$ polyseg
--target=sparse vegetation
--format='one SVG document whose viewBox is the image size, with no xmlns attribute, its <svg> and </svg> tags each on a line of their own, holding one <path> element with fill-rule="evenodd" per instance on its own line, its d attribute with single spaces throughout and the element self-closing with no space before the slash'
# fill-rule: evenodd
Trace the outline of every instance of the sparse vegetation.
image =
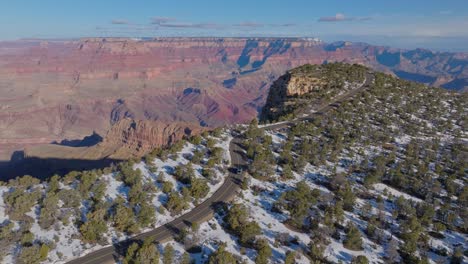
<svg viewBox="0 0 468 264">
<path fill-rule="evenodd" d="M 133 244 L 128 248 L 123 263 L 189 263 L 192 252 L 196 251 L 209 263 L 240 263 L 247 258 L 258 263 L 268 263 L 277 257 L 289 264 L 298 260 L 316 263 L 343 261 L 349 263 L 416 263 L 439 262 L 464 263 L 466 248 L 468 189 L 465 185 L 467 177 L 467 96 L 400 80 L 385 74 L 369 73 L 365 67 L 338 63 L 324 66 L 306 66 L 293 70 L 292 74 L 323 77 L 320 87 L 305 95 L 291 98 L 299 106 L 314 106 L 328 101 L 342 92 L 339 88 L 351 89 L 371 76 L 370 87 L 352 99 L 336 105 L 330 110 L 307 121 L 302 121 L 275 131 L 261 130 L 256 119 L 250 122 L 242 138 L 248 167 L 241 182 L 242 190 L 233 203 L 216 205 L 216 217 L 209 224 L 185 223 L 193 228 L 181 231 L 177 238 L 178 247 L 169 244 L 156 246 L 151 240 Z M 73 234 L 87 244 L 108 243 L 113 233 L 130 235 L 162 222 L 159 213 L 167 220 L 184 212 L 206 198 L 225 170 L 222 151 L 216 138 L 224 135 L 221 129 L 191 139 L 168 148 L 155 151 L 145 157 L 146 163 L 128 161 L 106 169 L 107 174 L 100 170 L 70 173 L 62 178 L 54 177 L 44 184 L 30 177 L 22 177 L 0 187 L 8 220 L 0 224 L 0 239 L 2 255 L 17 247 L 14 257 L 21 263 L 37 263 L 47 259 L 47 252 L 54 251 L 54 243 L 40 240 L 31 230 L 33 225 L 36 230 L 51 232 L 55 229 L 75 228 L 80 234 Z M 218 242 L 209 236 L 210 232 L 225 232 L 233 247 Z M 288 109 L 279 119 L 292 117 Z M 189 145 L 190 153 L 183 151 Z"/>
</svg>

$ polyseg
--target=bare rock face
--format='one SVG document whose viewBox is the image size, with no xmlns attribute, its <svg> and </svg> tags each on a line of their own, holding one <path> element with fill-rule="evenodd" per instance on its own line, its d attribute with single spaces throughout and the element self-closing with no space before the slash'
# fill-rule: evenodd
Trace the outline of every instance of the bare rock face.
<svg viewBox="0 0 468 264">
<path fill-rule="evenodd" d="M 316 40 L 293 38 L 161 38 L 142 41 L 127 39 L 109 39 L 96 38 L 73 41 L 34 41 L 0 42 L 0 160 L 7 160 L 15 150 L 49 142 L 79 139 L 96 132 L 104 136 L 114 125 L 126 118 L 138 120 L 160 121 L 166 123 L 183 121 L 212 127 L 229 123 L 245 122 L 252 119 L 264 105 L 270 85 L 289 69 L 305 64 L 319 64 L 336 61 L 361 64 L 408 79 L 456 90 L 462 90 L 468 88 L 468 56 L 461 53 L 436 53 L 425 50 L 401 50 L 356 43 L 340 42 L 329 44 Z"/>
<path fill-rule="evenodd" d="M 204 129 L 196 124 L 180 122 L 166 123 L 156 121 L 140 120 L 134 120 L 126 118 L 114 124 L 102 141 L 94 146 L 84 147 L 72 147 L 54 144 L 44 144 L 31 147 L 25 149 L 25 158 L 51 159 L 74 160 L 102 160 L 106 159 L 115 160 L 124 160 L 141 157 L 158 147 L 167 146 L 176 141 L 184 137 L 201 133 Z"/>
<path fill-rule="evenodd" d="M 126 118 L 115 123 L 105 136 L 104 138 L 95 133 L 81 140 L 67 141 L 63 141 L 59 144 L 40 144 L 38 143 L 30 145 L 21 152 L 15 152 L 11 161 L 0 168 L 1 180 L 7 180 L 18 176 L 27 175 L 40 178 L 47 178 L 55 174 L 62 175 L 75 170 L 86 170 L 100 168 L 125 160 L 133 158 L 139 158 L 156 148 L 169 145 L 185 136 L 201 133 L 205 128 L 192 123 L 179 122 L 163 123 L 165 122 L 142 120 L 134 120 Z"/>
<path fill-rule="evenodd" d="M 274 82 L 271 87 L 264 107 L 262 110 L 260 117 L 262 121 L 277 121 L 281 118 L 289 119 L 300 113 L 300 108 L 311 109 L 324 103 L 328 100 L 348 91 L 362 86 L 366 81 L 366 76 L 371 73 L 371 69 L 355 64 L 334 63 L 325 65 L 304 65 L 290 70 Z"/>
<path fill-rule="evenodd" d="M 324 78 L 321 78 L 310 75 L 302 74 L 296 74 L 289 71 L 280 77 L 274 82 L 270 88 L 266 103 L 264 110 L 269 109 L 270 112 L 280 111 L 281 108 L 283 108 L 285 103 L 288 98 L 301 96 L 307 94 L 324 86 L 326 81 Z"/>
<path fill-rule="evenodd" d="M 324 85 L 325 80 L 321 78 L 310 76 L 304 75 L 300 76 L 296 75 L 292 75 L 288 72 L 285 77 L 279 79 L 279 83 L 278 81 L 274 83 L 274 86 L 284 86 L 286 92 L 285 96 L 301 96 L 305 94 L 309 93 L 314 90 L 318 89 Z"/>
<path fill-rule="evenodd" d="M 166 123 L 154 121 L 142 120 L 123 119 L 114 125 L 106 136 L 100 146 L 112 146 L 117 149 L 109 157 L 116 159 L 127 159 L 130 157 L 140 157 L 158 147 L 170 145 L 186 136 L 196 135 L 202 132 L 204 129 L 196 124 L 179 122 L 170 123 Z"/>
</svg>

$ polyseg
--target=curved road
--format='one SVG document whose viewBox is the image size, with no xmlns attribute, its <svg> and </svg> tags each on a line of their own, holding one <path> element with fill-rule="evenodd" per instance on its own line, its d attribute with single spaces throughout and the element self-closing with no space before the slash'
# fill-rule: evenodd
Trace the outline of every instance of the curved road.
<svg viewBox="0 0 468 264">
<path fill-rule="evenodd" d="M 165 242 L 170 240 L 182 230 L 192 225 L 192 223 L 200 223 L 208 220 L 213 217 L 215 206 L 220 203 L 227 202 L 233 199 L 236 195 L 239 189 L 240 180 L 238 175 L 230 172 L 220 188 L 209 198 L 189 212 L 166 224 L 148 232 L 136 236 L 129 239 L 101 249 L 93 252 L 83 257 L 67 262 L 70 264 L 91 264 L 112 263 L 126 252 L 126 248 L 134 242 L 140 242 L 146 238 L 151 237 L 155 239 L 155 242 Z M 230 142 L 230 152 L 232 167 L 242 167 L 247 166 L 246 159 L 241 156 L 243 151 L 240 145 L 242 138 L 236 137 Z"/>
<path fill-rule="evenodd" d="M 191 211 L 164 225 L 150 231 L 140 234 L 129 239 L 112 245 L 90 253 L 85 256 L 70 261 L 69 264 L 91 264 L 114 263 L 121 256 L 125 255 L 126 248 L 134 242 L 141 243 L 145 238 L 152 237 L 157 242 L 165 242 L 170 240 L 182 230 L 188 227 L 191 227 L 192 223 L 200 223 L 208 220 L 213 217 L 216 205 L 230 201 L 239 193 L 241 180 L 238 174 L 230 172 L 222 186 L 209 198 L 197 206 Z M 362 86 L 337 97 L 331 102 L 318 107 L 317 111 L 305 117 L 301 117 L 294 120 L 264 126 L 262 129 L 267 130 L 273 130 L 285 128 L 299 122 L 313 119 L 314 116 L 321 115 L 351 98 L 370 86 L 372 76 L 367 73 L 366 80 Z M 229 149 L 231 158 L 231 166 L 234 168 L 247 168 L 247 160 L 241 147 L 242 137 L 238 136 L 231 141 Z"/>
</svg>

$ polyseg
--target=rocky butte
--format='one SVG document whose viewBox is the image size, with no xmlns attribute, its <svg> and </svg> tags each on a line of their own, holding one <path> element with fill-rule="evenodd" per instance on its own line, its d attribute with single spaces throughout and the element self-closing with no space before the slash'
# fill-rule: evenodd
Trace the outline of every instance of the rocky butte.
<svg viewBox="0 0 468 264">
<path fill-rule="evenodd" d="M 140 155 L 152 147 L 170 142 L 186 133 L 186 128 L 197 130 L 198 125 L 212 127 L 230 123 L 244 122 L 256 116 L 265 103 L 269 88 L 273 81 L 290 69 L 303 64 L 319 64 L 336 61 L 360 64 L 407 79 L 455 90 L 464 91 L 468 89 L 468 55 L 463 53 L 433 52 L 421 49 L 403 50 L 358 43 L 342 42 L 328 44 L 317 40 L 294 38 L 160 38 L 143 40 L 97 38 L 72 41 L 30 40 L 0 43 L 0 160 L 9 160 L 15 151 L 24 150 L 27 155 L 47 157 L 51 146 L 42 146 L 51 142 L 78 141 L 95 133 L 104 138 L 129 130 L 126 126 L 138 125 L 131 135 L 132 140 L 124 140 L 119 136 L 112 136 L 112 146 L 128 143 L 131 147 L 107 148 L 115 151 L 104 151 L 84 158 Z M 148 126 L 153 127 L 158 133 L 138 132 L 140 128 L 149 132 Z M 159 135 L 160 128 L 168 124 L 172 127 Z"/>
</svg>

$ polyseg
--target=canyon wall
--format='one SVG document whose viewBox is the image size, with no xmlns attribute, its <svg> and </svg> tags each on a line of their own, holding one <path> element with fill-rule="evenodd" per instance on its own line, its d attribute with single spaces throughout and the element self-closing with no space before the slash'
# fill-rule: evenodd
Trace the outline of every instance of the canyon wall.
<svg viewBox="0 0 468 264">
<path fill-rule="evenodd" d="M 361 64 L 408 79 L 456 90 L 466 90 L 468 86 L 468 55 L 461 53 L 436 53 L 420 49 L 407 51 L 358 43 L 341 42 L 329 44 L 310 39 L 280 38 L 158 38 L 144 41 L 127 39 L 85 39 L 73 41 L 35 41 L 0 42 L 0 159 L 8 160 L 13 152 L 32 146 L 56 141 L 80 139 L 95 132 L 104 137 L 113 126 L 126 119 L 168 122 L 180 121 L 198 124 L 202 126 L 216 126 L 228 123 L 246 122 L 256 115 L 264 103 L 271 83 L 291 68 L 308 63 L 315 64 L 337 61 Z"/>
</svg>

